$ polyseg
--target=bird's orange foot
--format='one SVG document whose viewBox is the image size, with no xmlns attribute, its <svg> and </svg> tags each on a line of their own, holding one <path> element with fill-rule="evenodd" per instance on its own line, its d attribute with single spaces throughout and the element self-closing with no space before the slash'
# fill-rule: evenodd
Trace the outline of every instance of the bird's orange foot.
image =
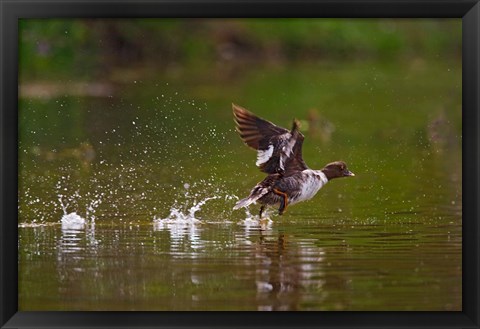
<svg viewBox="0 0 480 329">
<path fill-rule="evenodd" d="M 273 189 L 274 193 L 282 197 L 282 201 L 279 208 L 279 215 L 283 215 L 287 208 L 288 204 L 288 197 L 287 193 L 281 191 L 277 189 Z"/>
</svg>

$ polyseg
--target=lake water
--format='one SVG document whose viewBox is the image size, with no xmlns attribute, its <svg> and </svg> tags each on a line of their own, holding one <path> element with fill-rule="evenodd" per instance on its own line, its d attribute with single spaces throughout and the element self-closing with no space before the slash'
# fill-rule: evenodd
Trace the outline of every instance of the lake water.
<svg viewBox="0 0 480 329">
<path fill-rule="evenodd" d="M 462 271 L 461 62 L 415 60 L 402 63 L 373 62 L 341 63 L 324 62 L 244 68 L 230 66 L 193 70 L 179 66 L 164 70 L 124 71 L 105 78 L 104 84 L 85 85 L 70 81 L 21 86 L 19 117 L 19 310 L 462 310 Z M 270 221 L 258 221 L 258 204 L 247 211 L 231 209 L 264 176 L 255 166 L 256 154 L 242 143 L 234 130 L 231 108 L 232 101 L 275 123 L 289 128 L 293 116 L 301 120 L 305 138 L 303 155 L 309 167 L 319 169 L 333 160 L 345 160 L 355 177 L 330 181 L 312 200 L 289 207 L 283 217 L 270 210 Z"/>
</svg>

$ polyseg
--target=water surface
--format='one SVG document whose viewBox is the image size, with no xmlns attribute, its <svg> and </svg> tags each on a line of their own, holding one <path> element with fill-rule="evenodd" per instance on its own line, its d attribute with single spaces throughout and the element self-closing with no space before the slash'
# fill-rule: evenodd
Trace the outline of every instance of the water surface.
<svg viewBox="0 0 480 329">
<path fill-rule="evenodd" d="M 462 219 L 461 168 L 461 73 L 460 64 L 419 60 L 398 64 L 372 62 L 297 64 L 286 67 L 257 67 L 244 71 L 233 68 L 216 68 L 210 72 L 191 72 L 181 67 L 165 72 L 143 72 L 127 81 L 109 81 L 104 95 L 84 96 L 68 91 L 68 82 L 56 93 L 41 97 L 30 95 L 20 98 L 19 123 L 19 310 L 461 310 L 461 223 Z M 255 153 L 244 146 L 234 131 L 230 102 L 241 104 L 273 122 L 288 127 L 294 116 L 302 120 L 305 138 L 303 155 L 309 167 L 318 168 L 333 160 L 345 160 L 356 177 L 329 182 L 313 200 L 290 207 L 283 217 L 270 212 L 270 221 L 258 222 L 258 206 L 236 211 L 231 210 L 237 199 L 246 196 L 252 186 L 264 177 L 255 167 Z"/>
</svg>

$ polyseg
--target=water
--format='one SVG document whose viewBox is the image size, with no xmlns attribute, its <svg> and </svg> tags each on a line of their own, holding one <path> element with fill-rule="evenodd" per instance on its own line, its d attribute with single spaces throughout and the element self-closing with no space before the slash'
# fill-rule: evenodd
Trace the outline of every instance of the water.
<svg viewBox="0 0 480 329">
<path fill-rule="evenodd" d="M 461 310 L 461 231 L 462 211 L 461 178 L 461 69 L 459 63 L 419 62 L 415 64 L 341 63 L 297 64 L 287 68 L 275 67 L 246 70 L 240 79 L 231 79 L 220 71 L 206 79 L 206 72 L 153 73 L 117 86 L 104 97 L 84 97 L 72 92 L 41 100 L 31 96 L 20 99 L 19 124 L 19 310 Z M 230 106 L 233 101 L 287 128 L 294 115 L 302 121 L 305 136 L 303 156 L 310 167 L 319 168 L 333 160 L 345 160 L 356 177 L 330 181 L 313 200 L 289 207 L 284 217 L 271 210 L 267 219 L 258 219 L 258 205 L 236 211 L 231 208 L 264 176 L 255 167 L 256 156 L 236 136 Z"/>
</svg>

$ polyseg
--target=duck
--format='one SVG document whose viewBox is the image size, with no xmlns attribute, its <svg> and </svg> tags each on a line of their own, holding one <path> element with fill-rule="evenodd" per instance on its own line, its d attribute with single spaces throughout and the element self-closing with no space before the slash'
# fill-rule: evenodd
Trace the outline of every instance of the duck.
<svg viewBox="0 0 480 329">
<path fill-rule="evenodd" d="M 278 207 L 278 214 L 283 216 L 288 206 L 312 199 L 322 187 L 332 180 L 338 178 L 356 176 L 347 167 L 345 161 L 335 161 L 327 164 L 320 170 L 309 169 L 302 156 L 302 147 L 304 140 L 304 136 L 299 129 L 299 121 L 294 118 L 291 130 L 276 125 L 271 122 L 259 117 L 241 106 L 232 103 L 233 113 L 236 129 L 244 143 L 251 148 L 257 151 L 256 166 L 267 175 L 262 181 L 255 185 L 247 197 L 238 201 L 233 208 L 234 210 L 247 207 L 258 202 L 261 205 L 259 215 L 261 219 L 266 207 Z"/>
</svg>

